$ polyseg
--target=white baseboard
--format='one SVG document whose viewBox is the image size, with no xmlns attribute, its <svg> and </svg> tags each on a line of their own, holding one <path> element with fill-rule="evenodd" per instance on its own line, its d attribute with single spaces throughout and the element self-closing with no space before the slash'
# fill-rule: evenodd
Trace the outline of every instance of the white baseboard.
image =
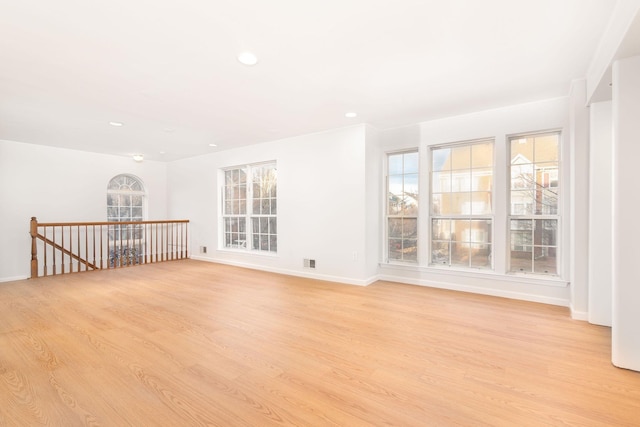
<svg viewBox="0 0 640 427">
<path fill-rule="evenodd" d="M 588 321 L 589 319 L 589 313 L 586 311 L 578 311 L 574 309 L 572 305 L 570 305 L 571 318 L 575 320 Z"/>
<path fill-rule="evenodd" d="M 478 286 L 458 284 L 449 282 L 433 281 L 421 279 L 416 279 L 386 274 L 378 274 L 362 280 L 338 276 L 320 274 L 313 272 L 299 271 L 265 266 L 261 264 L 252 264 L 248 263 L 215 258 L 211 258 L 191 255 L 191 259 L 208 262 L 217 263 L 287 275 L 328 281 L 352 285 L 363 286 L 367 286 L 379 280 L 458 291 L 506 298 L 566 307 L 570 308 L 570 304 L 566 299 L 528 293 Z M 572 309 L 572 317 L 577 319 L 586 320 L 586 313 L 576 312 L 575 315 Z"/>
<path fill-rule="evenodd" d="M 337 276 L 320 274 L 313 272 L 300 271 L 277 268 L 260 265 L 222 259 L 202 257 L 193 255 L 189 258 L 196 260 L 208 262 L 217 263 L 251 269 L 275 273 L 292 276 L 300 277 L 346 284 L 360 286 L 367 286 L 378 280 L 377 276 L 373 276 L 367 279 L 361 280 Z"/>
<path fill-rule="evenodd" d="M 12 277 L 0 278 L 0 283 L 6 282 L 17 281 L 25 280 L 31 278 L 28 276 L 16 276 Z"/>
<path fill-rule="evenodd" d="M 420 279 L 414 279 L 388 275 L 378 275 L 379 280 L 389 281 L 408 284 L 451 290 L 500 297 L 528 301 L 566 307 L 569 307 L 568 301 L 560 298 L 556 298 L 524 293 L 484 287 L 465 285 L 460 285 L 456 284 L 431 281 Z"/>
</svg>

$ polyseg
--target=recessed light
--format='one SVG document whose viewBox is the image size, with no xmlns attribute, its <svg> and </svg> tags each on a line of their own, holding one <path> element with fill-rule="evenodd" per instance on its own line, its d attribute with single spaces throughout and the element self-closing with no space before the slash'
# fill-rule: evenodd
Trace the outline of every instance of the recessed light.
<svg viewBox="0 0 640 427">
<path fill-rule="evenodd" d="M 134 161 L 138 162 L 142 162 L 144 159 L 144 158 L 143 154 L 134 154 L 133 157 Z"/>
<path fill-rule="evenodd" d="M 353 118 L 357 117 L 357 113 L 353 112 L 347 112 L 346 114 L 345 112 L 345 117 L 348 118 Z"/>
<path fill-rule="evenodd" d="M 239 62 L 245 65 L 250 66 L 257 64 L 258 60 L 256 55 L 251 52 L 246 51 L 239 54 L 238 54 L 237 58 Z"/>
<path fill-rule="evenodd" d="M 209 147 L 217 147 L 217 144 L 211 143 L 207 145 L 211 146 Z"/>
<path fill-rule="evenodd" d="M 121 122 L 111 121 L 108 123 L 112 126 L 119 127 L 123 126 L 123 123 Z"/>
<path fill-rule="evenodd" d="M 163 155 L 167 153 L 165 151 L 161 151 L 160 150 L 159 154 Z"/>
</svg>

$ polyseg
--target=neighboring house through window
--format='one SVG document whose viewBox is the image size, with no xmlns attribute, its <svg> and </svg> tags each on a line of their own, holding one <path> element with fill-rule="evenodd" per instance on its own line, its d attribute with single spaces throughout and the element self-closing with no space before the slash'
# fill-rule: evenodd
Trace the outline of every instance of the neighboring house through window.
<svg viewBox="0 0 640 427">
<path fill-rule="evenodd" d="M 510 230 L 510 271 L 546 274 L 558 274 L 558 261 L 557 263 L 559 214 L 558 210 L 560 194 L 558 182 L 559 172 L 559 152 L 560 132 L 514 136 L 509 139 L 510 155 L 510 214 L 509 218 Z"/>
<path fill-rule="evenodd" d="M 431 264 L 463 267 L 492 268 L 492 225 L 493 149 L 493 139 L 431 147 Z"/>
</svg>

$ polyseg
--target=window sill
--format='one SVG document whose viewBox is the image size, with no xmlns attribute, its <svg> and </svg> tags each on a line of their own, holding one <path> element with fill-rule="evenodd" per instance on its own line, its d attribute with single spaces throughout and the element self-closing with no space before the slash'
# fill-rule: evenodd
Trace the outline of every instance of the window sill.
<svg viewBox="0 0 640 427">
<path fill-rule="evenodd" d="M 219 248 L 215 251 L 219 253 L 239 254 L 255 256 L 273 258 L 278 257 L 277 253 L 262 251 L 257 251 L 244 249 L 226 248 Z"/>
<path fill-rule="evenodd" d="M 498 273 L 492 270 L 476 269 L 465 269 L 452 267 L 430 266 L 421 266 L 416 264 L 398 263 L 380 263 L 379 268 L 384 269 L 402 271 L 418 272 L 418 273 L 475 278 L 489 279 L 504 282 L 509 282 L 521 284 L 526 284 L 559 287 L 567 287 L 570 283 L 558 276 L 544 275 L 538 275 L 518 273 Z"/>
</svg>

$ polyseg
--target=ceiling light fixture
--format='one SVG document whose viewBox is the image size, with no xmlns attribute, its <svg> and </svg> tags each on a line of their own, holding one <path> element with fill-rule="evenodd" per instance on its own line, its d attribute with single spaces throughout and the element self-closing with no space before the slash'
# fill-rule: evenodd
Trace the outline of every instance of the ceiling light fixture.
<svg viewBox="0 0 640 427">
<path fill-rule="evenodd" d="M 237 58 L 239 62 L 245 65 L 250 66 L 256 65 L 258 61 L 257 56 L 251 52 L 246 51 L 238 54 Z"/>
<path fill-rule="evenodd" d="M 138 162 L 142 162 L 144 159 L 144 158 L 143 154 L 134 154 L 133 157 L 134 161 Z"/>
<path fill-rule="evenodd" d="M 211 143 L 207 145 L 211 146 L 209 147 L 217 147 L 217 144 Z"/>
<path fill-rule="evenodd" d="M 116 127 L 120 127 L 124 125 L 123 124 L 122 122 L 111 121 L 110 120 L 109 125 Z"/>
<path fill-rule="evenodd" d="M 357 117 L 357 113 L 353 112 L 347 112 L 346 114 L 345 112 L 345 117 L 348 118 L 353 118 Z"/>
</svg>

